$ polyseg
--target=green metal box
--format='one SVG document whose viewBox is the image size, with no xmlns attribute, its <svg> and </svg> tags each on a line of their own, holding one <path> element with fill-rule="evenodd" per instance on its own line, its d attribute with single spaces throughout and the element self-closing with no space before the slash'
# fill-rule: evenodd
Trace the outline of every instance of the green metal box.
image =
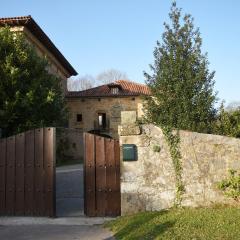
<svg viewBox="0 0 240 240">
<path fill-rule="evenodd" d="M 123 161 L 137 161 L 137 156 L 136 145 L 132 144 L 123 144 L 122 147 L 123 157 Z"/>
</svg>

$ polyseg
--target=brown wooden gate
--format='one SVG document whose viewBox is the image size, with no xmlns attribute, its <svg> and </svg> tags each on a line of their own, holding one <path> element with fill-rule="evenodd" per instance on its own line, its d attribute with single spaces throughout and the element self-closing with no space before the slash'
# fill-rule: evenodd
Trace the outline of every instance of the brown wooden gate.
<svg viewBox="0 0 240 240">
<path fill-rule="evenodd" d="M 0 139 L 0 215 L 17 215 L 40 216 L 55 216 L 55 128 L 43 128 L 41 129 L 37 129 L 3 139 Z"/>
<path fill-rule="evenodd" d="M 84 159 L 84 211 L 87 216 L 119 216 L 121 211 L 120 178 L 120 156 L 119 141 L 94 135 L 88 133 L 84 133 L 84 146 L 85 150 Z"/>
</svg>

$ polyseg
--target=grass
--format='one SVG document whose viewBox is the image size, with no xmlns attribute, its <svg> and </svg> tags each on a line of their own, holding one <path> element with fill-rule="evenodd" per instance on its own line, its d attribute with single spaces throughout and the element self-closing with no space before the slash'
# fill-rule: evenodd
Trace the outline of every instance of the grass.
<svg viewBox="0 0 240 240">
<path fill-rule="evenodd" d="M 126 240 L 145 239 L 152 240 L 150 239 L 173 240 L 240 240 L 240 208 L 219 206 L 220 207 L 206 208 L 198 208 L 174 209 L 157 212 L 147 212 L 125 217 L 120 217 L 106 224 L 106 227 L 110 228 L 115 234 L 116 239 Z"/>
</svg>

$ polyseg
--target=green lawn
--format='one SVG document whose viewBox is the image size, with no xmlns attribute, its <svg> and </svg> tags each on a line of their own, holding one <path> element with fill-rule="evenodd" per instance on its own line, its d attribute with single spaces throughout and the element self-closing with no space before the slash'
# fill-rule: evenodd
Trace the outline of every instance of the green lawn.
<svg viewBox="0 0 240 240">
<path fill-rule="evenodd" d="M 199 208 L 173 209 L 165 211 L 140 213 L 135 215 L 124 217 L 120 217 L 113 221 L 107 223 L 106 227 L 110 228 L 115 234 L 116 239 L 126 240 L 143 239 L 183 240 L 213 240 L 240 240 L 240 208 L 232 207 L 216 207 L 214 208 Z"/>
</svg>

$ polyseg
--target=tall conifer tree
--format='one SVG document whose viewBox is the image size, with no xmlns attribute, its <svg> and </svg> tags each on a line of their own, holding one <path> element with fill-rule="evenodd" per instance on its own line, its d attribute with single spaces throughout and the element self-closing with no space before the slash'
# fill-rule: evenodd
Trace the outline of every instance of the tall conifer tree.
<svg viewBox="0 0 240 240">
<path fill-rule="evenodd" d="M 202 46 L 202 40 L 200 34 L 199 29 L 194 27 L 193 18 L 188 14 L 182 16 L 181 10 L 176 6 L 176 2 L 174 1 L 171 8 L 170 16 L 171 24 L 164 23 L 165 31 L 162 36 L 162 41 L 157 43 L 154 53 L 154 63 L 150 65 L 151 71 L 151 75 L 145 72 L 146 82 L 150 88 L 152 93 L 152 97 L 147 97 L 145 107 L 147 119 L 154 123 L 175 128 L 204 132 L 211 132 L 211 122 L 215 119 L 216 111 L 214 105 L 216 101 L 216 94 L 214 91 L 214 72 L 210 72 L 208 68 L 209 64 L 206 54 L 202 54 L 201 48 Z"/>
</svg>

